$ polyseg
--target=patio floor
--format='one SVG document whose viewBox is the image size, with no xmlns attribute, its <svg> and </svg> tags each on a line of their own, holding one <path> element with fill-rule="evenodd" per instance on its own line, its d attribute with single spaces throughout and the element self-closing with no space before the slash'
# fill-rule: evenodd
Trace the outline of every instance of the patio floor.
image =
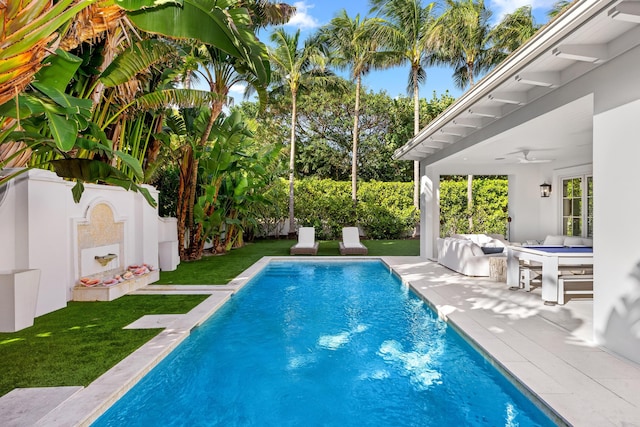
<svg viewBox="0 0 640 427">
<path fill-rule="evenodd" d="M 541 301 L 539 288 L 529 292 L 508 290 L 506 284 L 485 278 L 472 278 L 460 275 L 433 262 L 416 257 L 383 257 L 384 261 L 407 283 L 427 300 L 438 313 L 452 325 L 462 331 L 479 350 L 491 355 L 505 370 L 521 380 L 525 388 L 545 401 L 566 423 L 577 426 L 640 426 L 640 366 L 597 347 L 591 340 L 592 323 L 591 319 L 592 303 L 589 299 L 570 299 L 565 306 L 547 306 Z M 212 293 L 211 297 L 185 315 L 170 317 L 161 316 L 142 318 L 138 327 L 161 324 L 167 329 L 88 386 L 80 390 L 68 389 L 69 397 L 63 402 L 50 400 L 48 408 L 46 394 L 57 389 L 24 389 L 0 398 L 0 426 L 42 425 L 49 426 L 87 425 L 128 389 L 166 354 L 188 336 L 190 330 L 206 319 L 273 257 L 265 257 L 226 286 L 150 286 L 138 292 L 195 293 Z M 35 397 L 34 393 L 42 393 L 43 400 Z M 34 404 L 38 407 L 38 416 L 33 412 Z"/>
<path fill-rule="evenodd" d="M 592 300 L 572 298 L 563 306 L 545 306 L 541 298 L 540 288 L 527 292 L 523 290 L 510 291 L 504 282 L 497 282 L 487 278 L 472 278 L 460 275 L 433 262 L 409 257 L 385 257 L 385 261 L 418 293 L 422 295 L 442 317 L 462 331 L 480 349 L 489 354 L 505 369 L 523 382 L 526 388 L 546 402 L 569 424 L 577 426 L 640 426 L 640 365 L 610 353 L 595 345 L 592 339 Z"/>
</svg>

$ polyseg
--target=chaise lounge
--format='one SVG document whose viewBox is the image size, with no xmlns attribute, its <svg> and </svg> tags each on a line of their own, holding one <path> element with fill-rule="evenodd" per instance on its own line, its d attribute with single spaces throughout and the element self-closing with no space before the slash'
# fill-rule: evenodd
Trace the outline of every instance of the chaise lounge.
<svg viewBox="0 0 640 427">
<path fill-rule="evenodd" d="M 317 255 L 319 244 L 319 242 L 315 242 L 315 227 L 300 227 L 298 231 L 298 243 L 290 248 L 290 255 Z"/>
<path fill-rule="evenodd" d="M 359 231 L 357 227 L 346 227 L 342 229 L 343 240 L 339 243 L 340 255 L 368 255 L 368 248 L 361 243 L 359 237 Z"/>
</svg>

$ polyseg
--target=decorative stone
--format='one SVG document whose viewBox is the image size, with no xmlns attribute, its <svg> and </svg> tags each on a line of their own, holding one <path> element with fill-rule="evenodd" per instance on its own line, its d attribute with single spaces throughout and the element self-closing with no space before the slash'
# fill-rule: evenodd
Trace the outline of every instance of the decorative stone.
<svg viewBox="0 0 640 427">
<path fill-rule="evenodd" d="M 501 256 L 497 256 L 493 257 L 490 257 L 489 262 L 490 274 L 490 278 L 495 281 L 506 282 L 507 264 L 507 257 Z"/>
</svg>

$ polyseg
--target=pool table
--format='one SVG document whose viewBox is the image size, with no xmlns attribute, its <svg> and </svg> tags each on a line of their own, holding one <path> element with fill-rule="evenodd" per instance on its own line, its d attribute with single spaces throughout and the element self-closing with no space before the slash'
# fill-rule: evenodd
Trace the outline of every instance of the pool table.
<svg viewBox="0 0 640 427">
<path fill-rule="evenodd" d="M 542 264 L 542 298 L 545 304 L 555 304 L 558 300 L 558 282 L 559 268 L 567 266 L 593 266 L 593 247 L 540 246 L 509 246 L 507 249 L 507 286 L 519 286 L 519 260 L 526 260 Z"/>
</svg>

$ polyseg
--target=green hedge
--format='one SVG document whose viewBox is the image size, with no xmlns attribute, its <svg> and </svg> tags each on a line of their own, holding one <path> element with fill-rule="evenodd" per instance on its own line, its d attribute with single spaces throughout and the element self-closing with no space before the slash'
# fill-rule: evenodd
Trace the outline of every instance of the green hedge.
<svg viewBox="0 0 640 427">
<path fill-rule="evenodd" d="M 317 238 L 325 240 L 340 238 L 342 227 L 358 225 L 363 229 L 367 237 L 373 239 L 396 239 L 410 236 L 419 222 L 419 214 L 413 205 L 413 184 L 397 182 L 360 182 L 358 190 L 358 204 L 354 208 L 351 197 L 351 183 L 323 179 L 307 178 L 297 180 L 294 185 L 294 208 L 297 226 L 315 226 Z M 476 176 L 473 180 L 473 207 L 470 211 L 467 206 L 467 177 L 447 177 L 440 184 L 441 236 L 457 233 L 489 233 L 506 234 L 508 182 L 506 178 Z M 260 223 L 271 224 L 267 231 L 275 229 L 274 223 L 288 219 L 288 180 L 281 179 L 266 193 L 273 203 L 261 213 Z M 473 227 L 468 223 L 471 216 Z"/>
<path fill-rule="evenodd" d="M 446 236 L 457 233 L 461 234 L 472 233 L 493 233 L 506 235 L 507 228 L 508 178 L 473 176 L 473 205 L 470 211 L 467 205 L 467 181 L 466 176 L 444 180 L 440 184 L 440 236 Z M 472 227 L 469 223 L 470 217 L 472 221 Z"/>
<path fill-rule="evenodd" d="M 294 188 L 294 210 L 298 226 L 312 226 L 316 228 L 316 237 L 324 240 L 340 238 L 342 227 L 359 225 L 370 239 L 395 239 L 405 237 L 411 234 L 419 219 L 418 213 L 413 206 L 413 188 L 412 183 L 363 182 L 359 184 L 357 208 L 353 206 L 351 195 L 351 183 L 323 179 L 308 178 L 295 181 Z M 262 213 L 263 217 L 260 222 L 272 224 L 275 217 L 285 221 L 288 217 L 288 181 L 282 179 L 277 187 L 270 190 L 269 195 L 275 195 L 271 208 Z"/>
</svg>

